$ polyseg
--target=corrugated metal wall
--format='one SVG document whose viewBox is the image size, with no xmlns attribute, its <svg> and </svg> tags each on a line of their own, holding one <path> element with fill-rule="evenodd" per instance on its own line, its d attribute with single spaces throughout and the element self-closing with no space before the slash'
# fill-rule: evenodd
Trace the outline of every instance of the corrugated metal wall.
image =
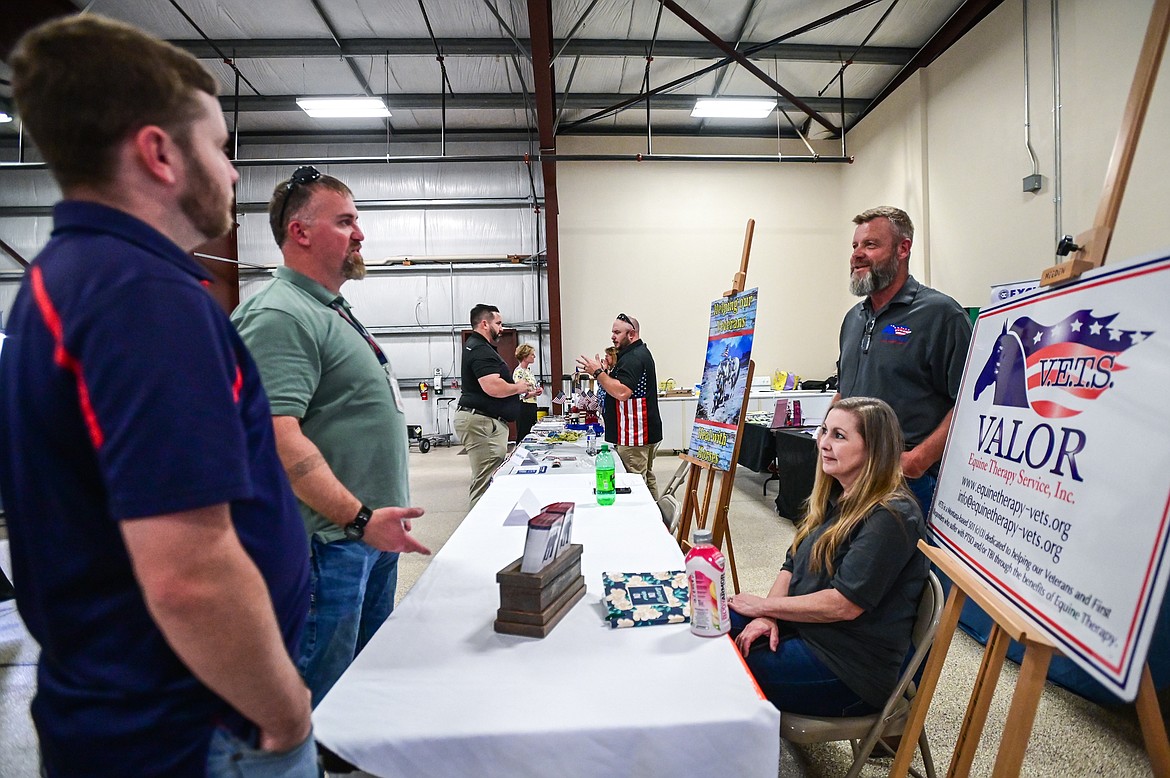
<svg viewBox="0 0 1170 778">
<path fill-rule="evenodd" d="M 402 162 L 404 158 L 434 154 L 435 144 L 394 144 L 393 161 L 316 164 L 319 169 L 346 182 L 355 194 L 366 239 L 362 251 L 371 270 L 365 281 L 347 283 L 341 290 L 386 351 L 406 392 L 408 422 L 444 432 L 445 412 L 437 421 L 434 395 L 425 403 L 419 399 L 418 381 L 432 382 L 435 369 L 441 370 L 447 386 L 458 377 L 461 336 L 471 307 L 480 301 L 499 306 L 506 323 L 518 329 L 521 341 L 541 345 L 535 369 L 545 372 L 549 361 L 547 288 L 543 262 L 543 194 L 540 174 L 531 176 L 524 161 Z M 245 299 L 267 282 L 270 271 L 247 266 L 275 267 L 282 261 L 268 226 L 265 206 L 276 184 L 283 180 L 304 160 L 369 158 L 387 154 L 382 144 L 337 144 L 333 145 L 247 146 L 240 154 L 238 257 L 241 263 L 240 299 Z M 0 238 L 30 261 L 48 239 L 53 224 L 47 210 L 61 195 L 47 170 L 7 170 L 0 166 Z M 447 157 L 522 157 L 529 147 L 524 142 L 447 143 Z M 22 274 L 20 264 L 0 251 L 0 325 L 5 321 Z M 256 160 L 273 160 L 272 164 L 255 165 Z"/>
</svg>

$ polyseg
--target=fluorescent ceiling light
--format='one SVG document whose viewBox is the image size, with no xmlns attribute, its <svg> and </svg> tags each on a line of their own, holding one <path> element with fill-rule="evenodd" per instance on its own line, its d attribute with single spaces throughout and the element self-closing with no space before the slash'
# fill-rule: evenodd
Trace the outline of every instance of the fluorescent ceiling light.
<svg viewBox="0 0 1170 778">
<path fill-rule="evenodd" d="M 765 118 L 776 108 L 777 102 L 772 99 L 703 98 L 697 100 L 690 116 L 697 118 L 734 118 L 757 119 Z"/>
<path fill-rule="evenodd" d="M 8 123 L 13 121 L 12 117 L 8 114 L 4 112 L 0 111 L 0 124 L 4 123 Z"/>
<path fill-rule="evenodd" d="M 297 103 L 311 118 L 374 118 L 391 117 L 390 112 L 381 98 L 369 97 L 361 98 L 298 98 Z"/>
</svg>

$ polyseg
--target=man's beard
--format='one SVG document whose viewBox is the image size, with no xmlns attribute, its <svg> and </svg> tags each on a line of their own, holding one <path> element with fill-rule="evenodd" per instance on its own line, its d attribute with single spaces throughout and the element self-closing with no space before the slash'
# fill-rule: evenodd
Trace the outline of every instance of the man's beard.
<svg viewBox="0 0 1170 778">
<path fill-rule="evenodd" d="M 875 263 L 870 266 L 869 271 L 860 277 L 851 273 L 849 288 L 852 295 L 862 297 L 866 297 L 889 286 L 897 276 L 898 269 L 896 260 L 887 262 Z"/>
<path fill-rule="evenodd" d="M 366 276 L 367 270 L 359 250 L 353 250 L 348 253 L 344 261 L 342 269 L 343 277 L 347 280 L 361 280 Z"/>
<path fill-rule="evenodd" d="M 215 239 L 227 233 L 234 225 L 234 215 L 232 211 L 233 195 L 231 191 L 218 191 L 218 186 L 207 169 L 189 149 L 184 148 L 188 164 L 189 175 L 186 186 L 180 196 L 178 203 L 181 211 L 190 221 L 195 229 L 207 240 Z"/>
</svg>

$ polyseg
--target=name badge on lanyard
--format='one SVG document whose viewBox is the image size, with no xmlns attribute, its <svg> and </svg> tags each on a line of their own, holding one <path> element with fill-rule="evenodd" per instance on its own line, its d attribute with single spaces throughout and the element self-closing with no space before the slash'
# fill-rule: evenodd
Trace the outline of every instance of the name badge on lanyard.
<svg viewBox="0 0 1170 778">
<path fill-rule="evenodd" d="M 388 362 L 383 365 L 388 384 L 392 392 L 397 410 L 401 413 L 405 414 L 404 404 L 399 385 Z"/>
</svg>

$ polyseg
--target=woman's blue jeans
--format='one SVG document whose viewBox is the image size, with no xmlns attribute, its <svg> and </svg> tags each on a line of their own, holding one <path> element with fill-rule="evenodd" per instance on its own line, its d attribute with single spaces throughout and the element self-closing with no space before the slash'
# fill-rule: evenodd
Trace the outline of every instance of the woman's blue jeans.
<svg viewBox="0 0 1170 778">
<path fill-rule="evenodd" d="M 781 641 L 776 651 L 771 650 L 766 639 L 755 641 L 745 660 L 761 690 L 770 702 L 781 711 L 815 716 L 838 717 L 872 714 L 878 710 L 865 702 L 826 667 L 812 652 L 804 641 L 781 626 Z M 739 634 L 751 619 L 731 611 L 731 634 L 733 638 Z"/>
</svg>

